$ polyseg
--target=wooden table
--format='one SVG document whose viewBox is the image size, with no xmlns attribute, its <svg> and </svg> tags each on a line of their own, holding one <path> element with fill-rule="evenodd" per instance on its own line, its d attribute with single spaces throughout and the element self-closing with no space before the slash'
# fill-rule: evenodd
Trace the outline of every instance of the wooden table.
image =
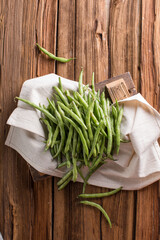
<svg viewBox="0 0 160 240">
<path fill-rule="evenodd" d="M 3 145 L 9 129 L 5 122 L 15 107 L 14 97 L 19 94 L 23 82 L 27 79 L 53 72 L 70 79 L 78 80 L 81 66 L 83 66 L 85 83 L 90 83 L 92 71 L 94 71 L 96 82 L 130 71 L 137 89 L 146 99 L 152 105 L 160 111 L 160 79 L 160 1 L 156 0 L 79 0 L 74 1 L 68 0 L 41 0 L 36 1 L 28 0 L 1 0 L 0 27 L 0 87 L 0 197 L 0 230 L 5 240 L 32 240 L 102 240 L 106 239 L 113 240 L 147 240 L 151 239 L 157 240 L 159 236 L 159 186 L 157 182 L 139 191 L 123 191 L 115 196 L 101 200 L 97 200 L 107 211 L 113 223 L 113 229 L 109 228 L 101 214 L 96 210 L 89 207 L 79 205 L 76 197 L 81 191 L 83 186 L 79 183 L 71 184 L 63 191 L 57 191 L 57 178 L 51 178 L 35 183 L 33 181 L 26 163 L 18 153 Z M 57 63 L 40 54 L 35 45 L 36 41 L 58 56 L 75 57 L 77 59 L 66 64 Z M 101 192 L 107 190 L 89 185 L 86 189 L 90 192 Z"/>
</svg>

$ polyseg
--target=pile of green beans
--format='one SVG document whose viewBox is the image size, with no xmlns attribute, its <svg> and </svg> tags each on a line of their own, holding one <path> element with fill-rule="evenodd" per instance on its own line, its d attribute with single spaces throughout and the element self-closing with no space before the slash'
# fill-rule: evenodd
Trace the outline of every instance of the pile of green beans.
<svg viewBox="0 0 160 240">
<path fill-rule="evenodd" d="M 100 93 L 95 91 L 94 72 L 92 76 L 92 89 L 87 86 L 83 85 L 83 71 L 82 69 L 79 78 L 79 84 L 78 91 L 73 92 L 63 89 L 61 78 L 59 78 L 59 85 L 53 87 L 53 97 L 48 99 L 48 106 L 37 105 L 25 99 L 17 97 L 15 98 L 28 104 L 42 113 L 41 121 L 47 129 L 47 135 L 45 143 L 45 151 L 49 150 L 53 158 L 57 160 L 57 168 L 65 167 L 69 168 L 67 172 L 57 183 L 59 190 L 63 189 L 71 180 L 75 182 L 79 174 L 84 183 L 83 188 L 83 193 L 79 197 L 85 197 L 85 189 L 89 179 L 94 172 L 105 163 L 106 158 L 114 160 L 113 155 L 114 152 L 119 153 L 121 139 L 120 138 L 120 128 L 123 115 L 123 107 L 120 107 L 118 103 L 112 105 L 109 98 L 105 99 L 105 92 Z M 94 203 L 87 201 L 81 201 L 81 203 L 97 207 L 104 214 L 104 209 L 100 206 L 98 206 Z M 88 167 L 88 174 L 84 177 L 81 170 L 84 166 Z M 107 214 L 106 217 L 111 227 L 111 224 Z M 120 190 L 120 189 L 116 189 L 114 193 Z M 96 197 L 92 195 L 91 197 Z"/>
</svg>

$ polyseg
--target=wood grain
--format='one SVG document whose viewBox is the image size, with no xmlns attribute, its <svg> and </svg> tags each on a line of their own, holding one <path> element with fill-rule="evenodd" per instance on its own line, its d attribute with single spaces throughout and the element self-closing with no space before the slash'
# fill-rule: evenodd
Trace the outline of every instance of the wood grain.
<svg viewBox="0 0 160 240">
<path fill-rule="evenodd" d="M 158 39 L 160 38 L 160 34 L 159 29 L 160 25 L 159 10 L 160 4 L 157 0 L 155 5 L 154 1 L 148 0 L 150 1 L 142 1 L 142 9 L 141 44 L 141 90 L 142 94 L 150 104 L 159 110 L 160 103 L 159 98 L 159 64 L 157 64 L 157 59 L 159 55 L 158 50 Z M 158 187 L 159 189 L 158 182 L 150 186 L 137 192 L 137 203 L 136 226 L 136 240 L 143 238 L 152 239 L 158 239 L 158 224 L 159 220 L 158 207 L 159 202 L 158 199 Z"/>
<path fill-rule="evenodd" d="M 82 1 L 60 0 L 39 0 L 35 1 L 13 0 L 1 0 L 0 5 L 0 135 L 0 229 L 5 240 L 18 240 L 22 239 L 45 240 L 83 240 L 106 239 L 141 240 L 158 239 L 158 228 L 159 224 L 158 213 L 158 182 L 139 191 L 124 191 L 110 198 L 98 201 L 107 211 L 113 223 L 113 229 L 109 229 L 102 215 L 95 209 L 84 206 L 80 206 L 76 198 L 83 188 L 81 183 L 72 183 L 63 191 L 57 192 L 57 178 L 44 180 L 37 183 L 33 182 L 26 163 L 15 151 L 4 146 L 8 130 L 6 121 L 17 104 L 12 100 L 20 91 L 23 82 L 27 79 L 53 72 L 77 81 L 82 65 L 84 69 L 84 83 L 91 83 L 91 75 L 94 70 L 96 83 L 129 71 L 132 75 L 137 91 L 140 91 L 151 105 L 160 111 L 160 72 L 159 68 L 160 64 L 160 4 L 158 0 L 86 0 Z M 39 52 L 35 46 L 36 42 L 59 56 L 75 57 L 77 59 L 67 64 L 55 63 Z M 87 186 L 87 192 L 109 191 L 97 187 Z"/>
<path fill-rule="evenodd" d="M 60 0 L 58 10 L 58 24 L 57 28 L 58 32 L 57 45 L 57 56 L 65 56 L 66 58 L 70 58 L 75 56 L 75 2 L 71 1 Z M 56 177 L 54 180 L 54 197 L 53 216 L 54 220 L 53 225 L 53 239 L 72 239 L 69 237 L 72 231 L 71 217 L 72 207 L 72 202 L 70 196 L 70 186 L 64 189 L 64 191 L 58 191 L 57 187 L 57 183 L 58 179 Z M 67 78 L 74 79 L 74 61 L 72 61 L 67 64 L 57 63 L 57 74 Z"/>
<path fill-rule="evenodd" d="M 1 139 L 1 160 L 0 177 L 1 175 L 0 190 L 1 201 L 0 216 L 0 230 L 4 238 L 8 240 L 12 239 L 16 240 L 23 239 L 52 239 L 52 179 L 37 183 L 33 183 L 32 179 L 28 170 L 28 166 L 20 156 L 15 151 L 4 146 L 4 142 L 7 135 L 8 128 L 5 124 L 8 117 L 17 104 L 13 100 L 15 96 L 19 94 L 20 89 L 24 80 L 55 71 L 55 63 L 47 60 L 44 56 L 40 55 L 38 51 L 35 47 L 37 40 L 41 44 L 45 44 L 46 49 L 52 47 L 51 51 L 55 51 L 56 41 L 57 2 L 47 1 L 1 1 L 1 46 L 3 46 L 1 53 L 1 90 L 1 106 L 2 110 L 0 114 L 1 122 L 1 128 L 3 131 L 0 137 Z M 49 31 L 46 29 L 49 24 Z"/>
</svg>

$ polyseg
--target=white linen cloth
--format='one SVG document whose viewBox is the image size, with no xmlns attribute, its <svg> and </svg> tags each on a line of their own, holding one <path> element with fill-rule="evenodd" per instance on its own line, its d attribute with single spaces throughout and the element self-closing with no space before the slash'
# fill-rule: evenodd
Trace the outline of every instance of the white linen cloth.
<svg viewBox="0 0 160 240">
<path fill-rule="evenodd" d="M 89 180 L 89 183 L 93 185 L 110 188 L 116 188 L 121 186 L 126 190 L 138 190 L 160 179 L 160 148 L 157 140 L 160 136 L 160 114 L 151 106 L 147 102 L 140 94 L 138 94 L 119 102 L 124 103 L 124 115 L 122 120 L 121 129 L 123 136 L 128 138 L 132 141 L 128 143 L 121 143 L 119 155 L 114 157 L 119 159 L 115 161 L 108 160 L 107 164 L 105 164 L 94 173 Z M 66 166 L 61 169 L 56 169 L 56 161 L 52 159 L 52 157 L 49 151 L 45 152 L 44 151 L 45 144 L 43 143 L 45 135 L 44 130 L 39 120 L 41 113 L 28 105 L 18 100 L 18 105 L 9 118 L 7 124 L 11 125 L 5 144 L 13 148 L 33 167 L 40 172 L 54 176 L 62 177 L 66 170 Z M 25 81 L 21 90 L 20 97 L 31 101 L 38 105 L 40 103 L 48 106 L 47 97 L 51 97 L 53 92 L 52 87 L 58 85 L 58 80 L 59 76 L 55 74 L 51 74 Z M 73 91 L 77 90 L 78 83 L 64 78 L 61 78 L 64 89 L 68 89 Z M 82 172 L 86 174 L 88 168 L 84 167 Z M 78 181 L 82 181 L 80 177 L 78 177 Z"/>
</svg>

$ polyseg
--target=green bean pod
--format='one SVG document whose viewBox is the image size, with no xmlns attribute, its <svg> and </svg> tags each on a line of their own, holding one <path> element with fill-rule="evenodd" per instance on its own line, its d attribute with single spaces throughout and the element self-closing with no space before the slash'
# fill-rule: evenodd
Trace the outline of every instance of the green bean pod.
<svg viewBox="0 0 160 240">
<path fill-rule="evenodd" d="M 86 129 L 87 129 L 87 128 L 83 121 L 81 120 L 83 119 L 81 119 L 71 110 L 62 103 L 58 101 L 57 104 L 59 104 L 61 108 L 73 118 L 75 119 L 73 120 L 76 120 L 80 125 Z"/>
<path fill-rule="evenodd" d="M 79 93 L 82 97 L 83 95 L 83 68 L 80 73 L 79 80 Z"/>
<path fill-rule="evenodd" d="M 122 119 L 123 113 L 123 109 L 122 107 L 119 111 L 119 112 L 115 128 L 116 138 L 115 137 L 116 147 L 116 152 L 118 156 L 120 145 L 120 127 Z"/>
<path fill-rule="evenodd" d="M 53 102 L 52 102 L 48 99 L 49 104 L 52 106 L 55 111 L 56 116 L 60 130 L 61 138 L 61 140 L 58 151 L 57 152 L 53 158 L 56 158 L 62 150 L 65 142 L 65 133 L 64 124 L 61 117 L 60 113 L 56 110 L 54 105 Z"/>
<path fill-rule="evenodd" d="M 94 77 L 94 71 L 92 74 L 92 91 L 95 96 L 96 94 L 95 90 Z"/>
<path fill-rule="evenodd" d="M 107 151 L 107 155 L 110 155 L 112 148 L 113 138 L 112 133 L 112 129 L 110 119 L 108 116 L 106 119 L 106 124 L 108 136 Z"/>
<path fill-rule="evenodd" d="M 57 139 L 59 132 L 59 126 L 57 124 L 55 131 L 53 135 L 51 146 L 52 149 Z"/>
<path fill-rule="evenodd" d="M 46 145 L 45 151 L 47 151 L 51 145 L 52 141 L 52 135 L 53 137 L 52 128 L 49 122 L 50 121 L 48 121 L 45 119 L 41 118 L 41 119 L 47 127 L 48 131 L 48 137 Z"/>
<path fill-rule="evenodd" d="M 64 153 L 66 153 L 70 150 L 69 149 L 71 142 L 73 134 L 73 126 L 71 125 L 70 124 L 69 131 L 66 143 L 64 151 Z"/>
<path fill-rule="evenodd" d="M 108 222 L 111 229 L 112 227 L 112 225 L 109 217 L 105 210 L 98 204 L 93 202 L 87 201 L 80 201 L 80 203 L 87 205 L 92 206 L 96 208 L 101 211 L 104 216 Z"/>
<path fill-rule="evenodd" d="M 90 169 L 91 170 L 92 170 L 98 166 L 101 161 L 103 155 L 105 143 L 105 138 L 103 135 L 102 145 L 101 146 L 100 153 L 97 159 L 94 164 Z"/>
<path fill-rule="evenodd" d="M 58 86 L 62 93 L 63 93 L 63 88 L 61 80 L 61 77 L 59 77 L 59 85 Z"/>
<path fill-rule="evenodd" d="M 121 190 L 123 188 L 121 187 L 118 188 L 113 190 L 109 192 L 100 193 L 86 194 L 81 194 L 77 197 L 82 198 L 101 198 L 111 196 L 115 194 Z"/>
<path fill-rule="evenodd" d="M 68 152 L 64 155 L 66 156 L 67 164 L 67 168 L 70 168 L 71 164 L 69 152 Z"/>
<path fill-rule="evenodd" d="M 88 156 L 89 153 L 87 144 L 85 139 L 81 130 L 77 125 L 78 124 L 76 124 L 69 118 L 65 116 L 64 118 L 67 120 L 68 120 L 68 123 L 69 121 L 71 125 L 75 128 L 79 135 L 81 139 L 82 144 L 84 148 L 86 155 Z"/>
<path fill-rule="evenodd" d="M 72 176 L 68 177 L 68 179 L 64 182 L 62 183 L 60 187 L 58 187 L 58 190 L 61 190 L 65 188 L 72 179 Z"/>
<path fill-rule="evenodd" d="M 88 129 L 89 137 L 90 141 L 94 140 L 93 139 L 93 134 L 91 126 L 90 117 L 91 114 L 90 114 L 93 109 L 94 105 L 94 101 L 92 101 L 88 107 L 86 115 L 86 125 Z"/>
<path fill-rule="evenodd" d="M 75 58 L 69 58 L 69 59 L 61 57 L 58 57 L 53 54 L 49 52 L 44 48 L 42 47 L 37 43 L 36 44 L 41 51 L 52 59 L 63 63 L 66 63 L 74 59 Z"/>
<path fill-rule="evenodd" d="M 39 106 L 33 103 L 28 100 L 17 97 L 15 98 L 31 106 L 32 107 L 37 109 L 43 113 L 45 113 L 43 114 L 47 117 L 56 124 L 57 124 L 57 119 L 51 114 L 49 114 L 51 113 L 42 107 L 39 107 Z"/>
<path fill-rule="evenodd" d="M 63 92 L 57 87 L 55 86 L 53 87 L 55 91 L 56 91 L 58 95 L 62 100 L 64 104 L 68 107 L 69 105 L 67 97 L 63 94 Z"/>
<path fill-rule="evenodd" d="M 69 171 L 58 181 L 57 185 L 59 186 L 63 184 L 68 178 L 72 176 L 73 172 L 73 169 Z"/>
<path fill-rule="evenodd" d="M 99 134 L 104 124 L 104 122 L 105 121 L 101 120 L 95 132 L 94 136 L 91 150 L 89 154 L 89 159 L 92 155 L 97 142 Z"/>
<path fill-rule="evenodd" d="M 73 181 L 74 183 L 77 179 L 77 164 L 76 153 L 77 139 L 78 141 L 77 137 L 78 139 L 77 132 L 74 128 L 73 143 L 72 154 L 73 168 Z"/>
</svg>

